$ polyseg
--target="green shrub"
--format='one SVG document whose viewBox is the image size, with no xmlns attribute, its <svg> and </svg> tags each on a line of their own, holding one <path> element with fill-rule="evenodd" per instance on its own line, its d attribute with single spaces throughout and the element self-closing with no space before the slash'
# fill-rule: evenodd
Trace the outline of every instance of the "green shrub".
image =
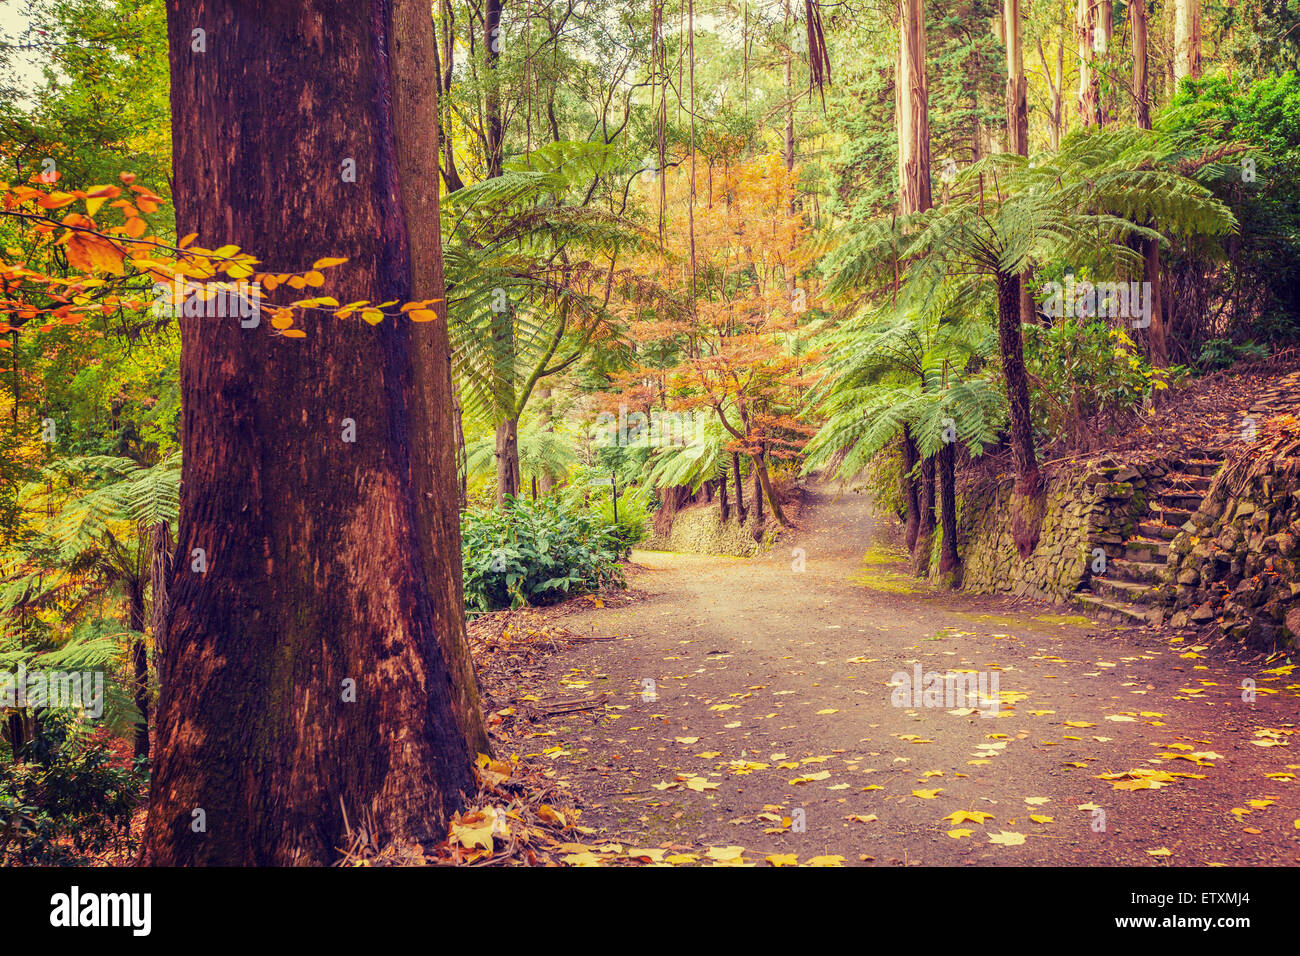
<svg viewBox="0 0 1300 956">
<path fill-rule="evenodd" d="M 462 520 L 462 536 L 465 602 L 469 609 L 478 611 L 553 603 L 575 594 L 624 583 L 618 563 L 619 541 L 612 529 L 606 527 L 598 515 L 567 505 L 559 496 L 551 496 L 534 502 L 523 497 L 507 499 L 505 509 L 467 512 Z"/>
<path fill-rule="evenodd" d="M 1226 338 L 1213 338 L 1203 344 L 1197 362 L 1198 367 L 1205 372 L 1211 372 L 1229 367 L 1241 358 L 1266 358 L 1269 354 L 1269 347 L 1248 341 L 1239 345 Z"/>
<path fill-rule="evenodd" d="M 613 537 L 620 555 L 625 555 L 635 546 L 647 538 L 650 524 L 650 494 L 643 489 L 630 488 L 625 491 L 621 488 L 618 500 L 617 517 L 615 521 L 612 495 L 605 493 L 600 495 L 598 510 L 600 518 Z"/>
<path fill-rule="evenodd" d="M 84 724 L 67 712 L 49 709 L 42 711 L 40 730 L 20 751 L 21 761 L 0 765 L 0 863 L 15 861 L 25 864 L 62 865 L 77 863 L 83 854 L 101 852 L 112 844 L 131 850 L 130 823 L 146 779 L 140 769 L 115 765 L 113 753 L 100 741 L 89 740 Z"/>
<path fill-rule="evenodd" d="M 1087 424 L 1094 415 L 1118 416 L 1142 407 L 1155 391 L 1166 388 L 1172 372 L 1150 367 L 1124 329 L 1109 327 L 1104 321 L 1067 319 L 1048 327 L 1025 324 L 1025 360 L 1033 384 L 1032 409 L 1035 426 L 1051 439 L 1063 436 L 1075 437 L 1092 426 Z"/>
</svg>

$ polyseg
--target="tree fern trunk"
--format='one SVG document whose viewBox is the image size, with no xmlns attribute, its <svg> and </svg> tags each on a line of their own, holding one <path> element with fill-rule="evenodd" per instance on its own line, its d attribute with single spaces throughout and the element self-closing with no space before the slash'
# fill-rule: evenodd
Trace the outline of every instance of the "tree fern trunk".
<svg viewBox="0 0 1300 956">
<path fill-rule="evenodd" d="M 521 485 L 518 444 L 518 419 L 507 419 L 497 424 L 495 451 L 497 486 L 496 500 L 498 508 L 503 507 L 507 496 L 518 496 Z"/>
<path fill-rule="evenodd" d="M 901 442 L 902 463 L 900 477 L 901 492 L 905 508 L 906 536 L 906 545 L 910 554 L 915 553 L 920 527 L 920 501 L 916 479 L 912 476 L 919 454 L 909 428 L 905 425 L 902 433 Z"/>
<path fill-rule="evenodd" d="M 935 462 L 932 456 L 921 460 L 920 500 L 919 505 L 920 517 L 916 547 L 913 553 L 913 570 L 916 575 L 923 576 L 928 575 L 934 531 L 936 526 L 935 513 Z"/>
<path fill-rule="evenodd" d="M 939 573 L 950 586 L 956 587 L 960 582 L 960 561 L 957 544 L 957 532 L 955 474 L 956 442 L 945 442 L 937 457 L 941 531 L 941 544 Z"/>
<path fill-rule="evenodd" d="M 998 319 L 999 343 L 1009 407 L 1011 444 L 1016 480 L 1013 498 L 1013 536 L 1022 559 L 1027 558 L 1037 544 L 1042 522 L 1042 485 L 1033 435 L 1028 378 L 1024 360 L 1020 308 L 1019 278 L 1015 275 L 999 274 L 997 278 L 999 312 Z"/>
</svg>

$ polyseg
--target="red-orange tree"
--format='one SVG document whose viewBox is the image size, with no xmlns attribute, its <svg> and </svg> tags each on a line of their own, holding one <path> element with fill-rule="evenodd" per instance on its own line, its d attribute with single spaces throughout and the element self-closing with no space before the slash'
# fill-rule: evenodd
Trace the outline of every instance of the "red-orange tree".
<svg viewBox="0 0 1300 956">
<path fill-rule="evenodd" d="M 669 363 L 640 367 L 628 376 L 629 381 L 659 379 L 667 402 L 679 410 L 711 410 L 732 439 L 727 451 L 751 457 L 756 480 L 778 523 L 786 520 L 769 478 L 769 461 L 794 457 L 812 431 L 796 415 L 803 391 L 812 383 L 812 355 L 800 354 L 799 323 L 816 292 L 802 276 L 811 261 L 806 242 L 808 227 L 793 206 L 798 170 L 787 170 L 778 155 L 767 155 L 712 169 L 707 195 L 689 203 L 690 182 L 685 163 L 667 185 L 670 205 L 666 234 L 667 257 L 655 267 L 663 284 L 677 289 L 692 306 L 669 318 L 656 314 L 633 324 L 632 335 L 644 343 L 671 341 L 675 346 Z"/>
</svg>

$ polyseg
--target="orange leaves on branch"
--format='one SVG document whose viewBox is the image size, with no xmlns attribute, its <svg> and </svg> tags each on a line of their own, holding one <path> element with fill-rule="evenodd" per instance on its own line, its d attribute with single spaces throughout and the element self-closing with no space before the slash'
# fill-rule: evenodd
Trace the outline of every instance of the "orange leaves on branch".
<svg viewBox="0 0 1300 956">
<path fill-rule="evenodd" d="M 151 232 L 147 218 L 167 201 L 137 182 L 133 172 L 120 173 L 121 185 L 97 185 L 85 190 L 52 189 L 61 176 L 55 171 L 33 177 L 30 184 L 0 183 L 0 218 L 14 219 L 22 229 L 18 245 L 8 247 L 0 259 L 0 322 L 6 331 L 29 326 L 45 333 L 59 325 L 78 325 L 91 315 L 109 315 L 118 310 L 151 310 L 155 316 L 227 318 L 233 303 L 242 321 L 251 317 L 253 308 L 269 316 L 272 331 L 287 338 L 303 338 L 307 333 L 292 326 L 300 312 L 329 309 L 340 319 L 357 313 L 370 325 L 406 313 L 414 323 L 435 321 L 434 300 L 407 303 L 398 311 L 389 311 L 396 301 L 373 305 L 365 301 L 341 308 L 333 296 L 304 297 L 286 305 L 266 301 L 264 296 L 285 285 L 294 290 L 321 289 L 326 283 L 325 271 L 346 264 L 345 257 L 323 256 L 302 272 L 259 272 L 260 260 L 230 243 L 211 250 L 196 245 L 197 234 L 186 235 L 174 244 Z M 67 265 L 48 257 L 51 249 L 62 249 Z M 24 257 L 47 259 L 41 267 L 24 261 Z M 52 213 L 73 206 L 60 220 Z"/>
</svg>

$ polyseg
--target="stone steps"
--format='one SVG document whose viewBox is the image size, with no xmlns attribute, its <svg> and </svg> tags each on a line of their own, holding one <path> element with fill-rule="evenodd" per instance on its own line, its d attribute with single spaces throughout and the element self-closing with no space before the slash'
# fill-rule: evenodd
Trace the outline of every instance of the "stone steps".
<svg viewBox="0 0 1300 956">
<path fill-rule="evenodd" d="M 1166 541 L 1171 541 L 1179 532 L 1179 527 L 1166 525 L 1156 521 L 1146 521 L 1138 524 L 1138 530 L 1141 536 L 1147 538 L 1157 538 Z"/>
<path fill-rule="evenodd" d="M 1159 566 L 1163 566 L 1168 558 L 1170 545 L 1168 540 L 1156 538 L 1147 538 L 1136 536 L 1125 541 L 1123 552 L 1123 560 L 1138 562 L 1156 562 Z"/>
<path fill-rule="evenodd" d="M 1095 617 L 1120 623 L 1139 624 L 1159 623 L 1160 610 L 1123 602 L 1104 599 L 1088 591 L 1078 591 L 1072 595 L 1075 606 Z"/>
<path fill-rule="evenodd" d="M 1140 584 L 1152 585 L 1156 583 L 1158 574 L 1166 562 L 1138 561 L 1121 558 L 1109 560 L 1107 564 L 1106 578 Z"/>
<path fill-rule="evenodd" d="M 1151 584 L 1122 580 L 1106 575 L 1096 575 L 1091 578 L 1090 585 L 1092 592 L 1099 597 L 1114 602 L 1144 605 L 1153 603 L 1156 595 L 1155 589 Z"/>
<path fill-rule="evenodd" d="M 1171 542 L 1202 504 L 1222 461 L 1220 453 L 1193 448 L 1175 470 L 1165 474 L 1153 491 L 1146 519 L 1139 523 L 1135 534 L 1119 542 L 1101 542 L 1108 556 L 1105 574 L 1093 574 L 1088 584 L 1073 595 L 1075 605 L 1095 616 L 1122 623 L 1159 625 L 1164 619 L 1164 608 L 1158 605 L 1158 579 L 1169 558 Z"/>
<path fill-rule="evenodd" d="M 1200 507 L 1204 499 L 1204 495 L 1191 492 L 1165 492 L 1157 495 L 1153 504 L 1153 509 L 1158 506 L 1164 509 L 1182 510 L 1190 514 Z"/>
</svg>

